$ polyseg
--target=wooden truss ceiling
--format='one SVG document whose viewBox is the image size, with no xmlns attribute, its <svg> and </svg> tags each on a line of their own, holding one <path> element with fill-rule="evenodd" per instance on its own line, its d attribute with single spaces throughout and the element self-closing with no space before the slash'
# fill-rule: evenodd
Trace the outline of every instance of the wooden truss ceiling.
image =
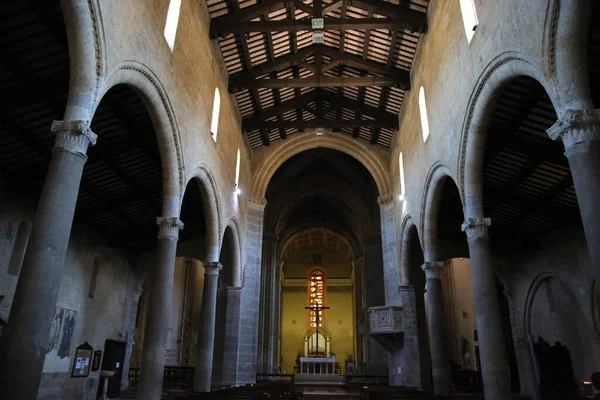
<svg viewBox="0 0 600 400">
<path fill-rule="evenodd" d="M 211 17 L 210 36 L 218 41 L 229 76 L 229 91 L 234 94 L 242 119 L 242 128 L 253 148 L 265 145 L 299 131 L 321 127 L 343 132 L 386 147 L 390 146 L 394 131 L 398 129 L 398 116 L 405 92 L 410 89 L 410 72 L 420 35 L 427 30 L 426 11 L 430 0 L 206 0 Z M 324 43 L 312 44 L 311 20 L 315 18 L 324 18 Z"/>
<path fill-rule="evenodd" d="M 564 148 L 560 142 L 553 142 L 545 132 L 557 121 L 557 115 L 547 94 L 539 82 L 527 77 L 521 77 L 509 83 L 497 103 L 488 132 L 484 161 L 484 202 L 485 214 L 493 219 L 490 234 L 492 244 L 505 254 L 513 254 L 525 249 L 535 249 L 539 247 L 539 240 L 561 226 L 579 226 L 581 222 L 576 195 L 567 159 L 564 155 Z"/>
</svg>

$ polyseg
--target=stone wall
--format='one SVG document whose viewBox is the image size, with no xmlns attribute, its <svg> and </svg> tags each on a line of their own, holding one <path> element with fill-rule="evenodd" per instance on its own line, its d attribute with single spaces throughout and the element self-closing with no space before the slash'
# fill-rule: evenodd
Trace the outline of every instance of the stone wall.
<svg viewBox="0 0 600 400">
<path fill-rule="evenodd" d="M 95 398 L 99 377 L 99 371 L 91 372 L 88 378 L 70 378 L 76 347 L 87 341 L 95 350 L 104 348 L 105 340 L 109 339 L 126 342 L 129 354 L 135 326 L 135 316 L 141 281 L 140 274 L 136 272 L 126 254 L 115 248 L 108 247 L 102 239 L 84 226 L 74 226 L 67 255 L 65 272 L 60 285 L 57 305 L 64 314 L 63 323 L 52 330 L 51 334 L 55 339 L 51 342 L 52 348 L 46 355 L 38 399 L 90 399 Z M 0 191 L 0 294 L 5 296 L 0 306 L 0 319 L 9 320 L 11 304 L 19 277 L 8 273 L 9 266 L 16 238 L 17 227 L 24 221 L 31 223 L 35 208 L 23 204 L 5 193 Z M 72 325 L 72 336 L 65 332 L 69 332 L 69 325 Z"/>
<path fill-rule="evenodd" d="M 507 287 L 513 338 L 517 355 L 521 385 L 525 393 L 532 394 L 535 387 L 533 365 L 524 348 L 528 349 L 530 336 L 536 341 L 539 334 L 551 344 L 558 340 L 570 349 L 576 379 L 581 380 L 589 380 L 591 373 L 598 370 L 600 366 L 598 339 L 598 300 L 591 297 L 593 280 L 588 274 L 590 261 L 582 228 L 575 227 L 562 229 L 552 234 L 544 240 L 540 249 L 523 253 L 507 262 L 498 262 L 499 275 Z"/>
</svg>

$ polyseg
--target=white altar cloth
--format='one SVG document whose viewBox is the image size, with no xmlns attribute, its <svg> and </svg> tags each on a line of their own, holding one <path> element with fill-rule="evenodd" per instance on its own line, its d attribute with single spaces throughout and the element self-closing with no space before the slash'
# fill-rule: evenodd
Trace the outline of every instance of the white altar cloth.
<svg viewBox="0 0 600 400">
<path fill-rule="evenodd" d="M 335 374 L 335 357 L 300 357 L 300 374 Z"/>
</svg>

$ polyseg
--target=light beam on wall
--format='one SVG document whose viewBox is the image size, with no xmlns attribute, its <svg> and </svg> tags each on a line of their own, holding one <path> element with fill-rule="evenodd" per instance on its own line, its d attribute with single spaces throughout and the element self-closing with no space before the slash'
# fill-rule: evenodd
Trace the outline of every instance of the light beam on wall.
<svg viewBox="0 0 600 400">
<path fill-rule="evenodd" d="M 239 181 L 241 154 L 240 156 L 240 151 L 238 148 L 237 153 L 236 165 L 235 174 L 235 193 L 239 195 L 240 193 L 241 195 L 241 190 L 239 187 Z"/>
<path fill-rule="evenodd" d="M 215 143 L 217 139 L 220 109 L 220 93 L 218 88 L 215 88 L 215 93 L 213 102 L 213 106 L 211 124 L 211 134 Z"/>
<path fill-rule="evenodd" d="M 399 162 L 400 182 L 400 200 L 404 200 L 405 192 L 405 179 L 404 174 L 403 159 L 403 155 L 401 151 L 400 153 L 399 158 Z"/>
<path fill-rule="evenodd" d="M 427 108 L 425 96 L 423 87 L 421 87 L 419 93 L 419 108 L 421 121 L 422 133 L 424 142 L 426 141 L 429 135 L 429 126 L 427 112 Z"/>
<path fill-rule="evenodd" d="M 473 37 L 478 25 L 478 19 L 475 7 L 474 0 L 460 0 L 461 13 L 463 19 L 464 27 L 467 38 L 468 43 L 470 43 Z"/>
<path fill-rule="evenodd" d="M 181 5 L 181 0 L 171 0 L 169 5 L 165 27 L 164 36 L 166 40 L 171 51 L 173 51 L 176 37 Z"/>
</svg>

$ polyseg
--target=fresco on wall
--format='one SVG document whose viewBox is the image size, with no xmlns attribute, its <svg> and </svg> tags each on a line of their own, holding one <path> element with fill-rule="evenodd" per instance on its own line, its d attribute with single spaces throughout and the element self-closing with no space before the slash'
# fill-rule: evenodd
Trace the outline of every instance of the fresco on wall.
<svg viewBox="0 0 600 400">
<path fill-rule="evenodd" d="M 77 315 L 77 311 L 64 308 L 57 306 L 51 326 L 49 344 L 47 352 L 51 352 L 52 350 L 56 350 L 57 354 L 60 358 L 68 357 L 75 326 L 75 323 Z"/>
</svg>

